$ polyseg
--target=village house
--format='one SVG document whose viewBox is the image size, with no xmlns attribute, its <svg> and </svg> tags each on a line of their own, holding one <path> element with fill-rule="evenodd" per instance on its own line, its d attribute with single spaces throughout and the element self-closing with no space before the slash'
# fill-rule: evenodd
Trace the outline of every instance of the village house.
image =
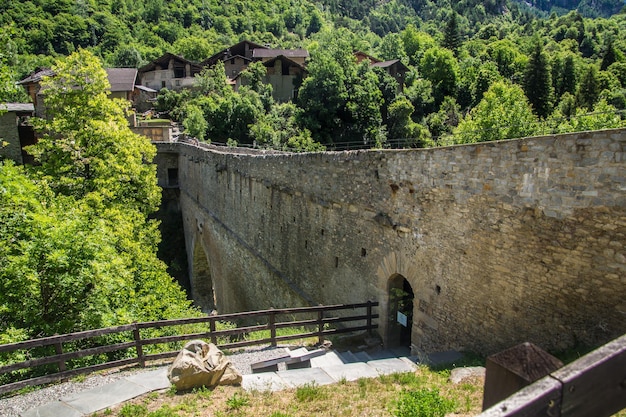
<svg viewBox="0 0 626 417">
<path fill-rule="evenodd" d="M 200 65 L 203 67 L 212 67 L 219 61 L 223 62 L 226 76 L 233 81 L 253 60 L 253 54 L 256 49 L 268 49 L 268 47 L 248 41 L 242 41 L 218 52 L 205 60 Z"/>
<path fill-rule="evenodd" d="M 404 86 L 406 74 L 409 70 L 399 59 L 384 61 L 378 59 L 361 51 L 356 51 L 354 54 L 357 60 L 357 64 L 367 59 L 370 63 L 370 67 L 375 67 L 382 68 L 398 82 L 398 92 L 401 92 Z"/>
<path fill-rule="evenodd" d="M 35 108 L 32 103 L 0 103 L 0 132 L 2 132 L 0 139 L 0 159 L 10 159 L 14 161 L 18 164 L 22 164 L 32 162 L 32 156 L 24 151 L 24 147 L 35 143 L 35 137 L 32 127 L 27 122 L 28 118 L 34 114 Z"/>
<path fill-rule="evenodd" d="M 201 72 L 203 67 L 199 64 L 171 53 L 165 53 L 164 55 L 148 64 L 138 69 L 137 84 L 159 91 L 163 88 L 176 91 L 186 88 L 194 88 L 195 75 Z"/>
<path fill-rule="evenodd" d="M 120 98 L 130 101 L 137 110 L 141 112 L 146 110 L 152 106 L 151 102 L 155 100 L 158 91 L 144 86 L 136 85 L 138 70 L 133 68 L 109 68 L 105 69 L 110 86 L 109 97 L 114 98 Z M 45 76 L 54 76 L 54 72 L 50 69 L 41 69 L 34 72 L 22 80 L 18 83 L 24 87 L 34 106 L 35 116 L 40 117 L 44 117 L 45 112 L 43 100 L 43 93 L 41 87 L 41 82 Z"/>
<path fill-rule="evenodd" d="M 279 49 L 260 48 L 253 50 L 253 55 L 252 57 L 253 61 L 260 61 L 264 63 L 271 60 L 281 56 L 286 58 L 293 62 L 299 64 L 297 65 L 303 66 L 306 64 L 306 60 L 309 58 L 309 54 L 307 50 L 301 48 L 295 49 Z"/>
<path fill-rule="evenodd" d="M 297 93 L 299 88 L 307 74 L 306 70 L 304 66 L 282 55 L 280 55 L 262 63 L 266 68 L 266 74 L 261 81 L 272 86 L 272 97 L 277 102 L 288 102 L 297 98 Z M 245 85 L 245 80 L 240 76 L 235 77 L 235 90 L 237 90 L 243 85 Z"/>
</svg>

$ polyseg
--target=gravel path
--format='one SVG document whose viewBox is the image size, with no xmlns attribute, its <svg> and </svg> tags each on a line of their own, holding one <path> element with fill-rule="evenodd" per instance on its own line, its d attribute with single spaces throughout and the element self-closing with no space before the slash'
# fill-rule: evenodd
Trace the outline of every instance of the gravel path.
<svg viewBox="0 0 626 417">
<path fill-rule="evenodd" d="M 108 384 L 134 374 L 156 369 L 157 367 L 137 368 L 104 371 L 86 376 L 84 380 L 79 382 L 75 379 L 71 381 L 59 383 L 42 388 L 29 393 L 4 398 L 0 398 L 0 417 L 19 417 L 20 413 L 47 403 L 55 401 L 72 394 Z M 250 364 L 259 361 L 271 359 L 285 354 L 284 347 L 258 347 L 227 355 L 233 365 L 243 374 L 251 374 Z M 160 366 L 168 366 L 167 363 Z"/>
</svg>

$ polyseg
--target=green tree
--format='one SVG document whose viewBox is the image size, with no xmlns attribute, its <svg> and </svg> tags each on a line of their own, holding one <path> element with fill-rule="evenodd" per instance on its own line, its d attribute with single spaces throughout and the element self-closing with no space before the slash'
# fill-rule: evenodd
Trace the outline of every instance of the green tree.
<svg viewBox="0 0 626 417">
<path fill-rule="evenodd" d="M 415 122 L 411 118 L 414 108 L 410 101 L 405 96 L 399 96 L 389 107 L 389 114 L 387 126 L 389 139 L 393 141 L 389 144 L 393 147 L 401 147 L 405 148 L 414 147 L 425 147 L 434 145 L 430 139 L 430 134 L 425 127 Z"/>
<path fill-rule="evenodd" d="M 107 204 L 125 204 L 147 214 L 156 210 L 160 201 L 160 192 L 156 182 L 156 171 L 154 165 L 150 164 L 157 151 L 147 138 L 133 133 L 128 126 L 125 113 L 129 102 L 109 99 L 106 94 L 110 87 L 106 73 L 98 59 L 91 52 L 81 50 L 57 62 L 53 68 L 55 75 L 42 81 L 47 119 L 39 121 L 39 129 L 43 134 L 38 143 L 29 149 L 40 165 L 36 171 L 45 178 L 56 192 L 82 199 L 93 192 L 102 195 Z"/>
<path fill-rule="evenodd" d="M 559 111 L 554 114 L 551 122 L 554 127 L 553 132 L 560 133 L 617 128 L 624 127 L 626 123 L 620 116 L 615 107 L 609 104 L 602 98 L 594 107 L 590 113 L 585 109 L 578 108 L 573 114 L 567 115 Z"/>
<path fill-rule="evenodd" d="M 523 85 L 526 95 L 533 108 L 534 112 L 541 118 L 545 118 L 551 113 L 552 107 L 552 99 L 553 93 L 552 86 L 551 73 L 548 59 L 539 40 L 535 40 L 534 44 L 524 76 Z"/>
<path fill-rule="evenodd" d="M 490 57 L 496 64 L 499 72 L 503 77 L 508 78 L 514 77 L 517 73 L 521 73 L 526 63 L 526 58 L 519 50 L 517 46 L 510 39 L 504 39 L 489 43 L 487 51 Z"/>
<path fill-rule="evenodd" d="M 406 64 L 408 61 L 408 57 L 406 54 L 401 36 L 397 33 L 389 33 L 383 38 L 381 43 L 379 46 L 380 57 L 384 60 L 388 60 L 399 59 Z"/>
<path fill-rule="evenodd" d="M 407 55 L 409 59 L 410 64 L 414 65 L 418 65 L 425 51 L 432 47 L 436 46 L 436 41 L 427 33 L 418 30 L 415 25 L 411 23 L 400 33 L 403 44 Z"/>
<path fill-rule="evenodd" d="M 454 131 L 454 143 L 470 143 L 524 137 L 534 134 L 538 129 L 537 120 L 521 87 L 506 81 L 499 81 L 494 83 L 484 95 L 480 103 L 468 113 L 466 117 L 462 119 L 458 126 Z"/>
<path fill-rule="evenodd" d="M 185 58 L 192 61 L 200 62 L 212 55 L 214 49 L 210 44 L 205 37 L 195 36 L 187 36 L 176 39 L 172 46 L 173 52 L 184 57 Z"/>
<path fill-rule="evenodd" d="M 328 33 L 329 38 L 324 48 L 315 50 L 308 68 L 309 76 L 304 80 L 299 92 L 297 104 L 303 111 L 298 117 L 303 128 L 309 129 L 315 140 L 325 145 L 344 142 L 358 142 L 372 146 L 380 143 L 383 138 L 381 134 L 382 120 L 380 108 L 383 103 L 382 94 L 378 87 L 378 77 L 368 66 L 367 61 L 357 65 L 350 43 L 350 39 L 342 33 Z"/>
<path fill-rule="evenodd" d="M 502 78 L 496 66 L 493 62 L 487 62 L 480 66 L 476 78 L 472 84 L 472 92 L 473 102 L 477 104 L 482 99 L 483 95 L 495 81 L 501 80 Z"/>
<path fill-rule="evenodd" d="M 606 46 L 605 50 L 602 56 L 602 59 L 600 65 L 600 70 L 604 71 L 612 64 L 620 60 L 617 52 L 613 44 L 613 41 L 609 41 Z"/>
<path fill-rule="evenodd" d="M 593 65 L 588 65 L 581 77 L 576 95 L 578 107 L 584 108 L 588 110 L 593 108 L 595 104 L 598 100 L 600 95 L 600 83 L 597 68 Z"/>
<path fill-rule="evenodd" d="M 293 103 L 280 103 L 272 106 L 270 112 L 256 123 L 250 127 L 252 136 L 259 147 L 275 149 L 284 151 L 309 152 L 324 151 L 325 147 L 312 139 L 311 134 L 308 130 L 302 129 L 298 126 L 296 114 L 300 111 Z"/>
<path fill-rule="evenodd" d="M 53 68 L 56 75 L 42 82 L 47 108 L 47 119 L 41 121 L 42 137 L 39 143 L 31 148 L 40 163 L 28 169 L 15 167 L 8 163 L 0 164 L 0 304 L 0 328 L 35 337 L 125 323 L 196 315 L 183 291 L 166 272 L 166 266 L 155 256 L 159 235 L 157 223 L 147 218 L 159 205 L 160 193 L 156 183 L 156 169 L 150 162 L 156 151 L 148 140 L 131 132 L 124 116 L 125 103 L 107 98 L 108 81 L 99 61 L 89 52 L 82 50 L 58 62 Z"/>
<path fill-rule="evenodd" d="M 267 69 L 262 62 L 254 62 L 249 64 L 245 70 L 241 72 L 242 84 L 248 87 L 252 91 L 256 92 L 262 100 L 265 110 L 268 110 L 273 103 L 272 92 L 273 90 L 271 84 L 265 84 L 263 80 L 267 73 Z"/>
<path fill-rule="evenodd" d="M 16 84 L 16 78 L 14 70 L 18 63 L 18 58 L 15 44 L 12 39 L 15 34 L 15 30 L 11 27 L 0 29 L 0 103 L 11 102 L 27 102 L 28 98 L 21 87 Z"/>
<path fill-rule="evenodd" d="M 128 46 L 124 47 L 120 47 L 114 51 L 112 55 L 109 58 L 110 62 L 113 67 L 128 68 L 138 68 L 142 66 L 145 62 L 140 51 L 136 47 L 132 46 Z"/>
<path fill-rule="evenodd" d="M 194 137 L 201 141 L 203 141 L 205 137 L 208 124 L 204 116 L 202 109 L 196 105 L 192 104 L 188 104 L 186 107 L 186 116 L 183 122 L 183 126 L 190 136 Z"/>
<path fill-rule="evenodd" d="M 557 72 L 553 69 L 553 82 L 555 85 L 555 96 L 560 97 L 566 93 L 575 94 L 577 83 L 577 74 L 574 54 L 568 53 L 562 61 L 562 68 Z"/>
<path fill-rule="evenodd" d="M 432 82 L 434 99 L 436 104 L 439 105 L 445 96 L 455 96 L 457 85 L 459 78 L 459 67 L 457 59 L 454 56 L 453 52 L 447 49 L 438 47 L 434 47 L 427 50 L 420 61 L 420 68 L 421 72 L 425 78 Z"/>
<path fill-rule="evenodd" d="M 444 29 L 444 35 L 443 39 L 442 46 L 454 52 L 456 56 L 462 43 L 458 25 L 458 17 L 456 12 L 453 10 L 450 16 Z"/>
<path fill-rule="evenodd" d="M 438 112 L 431 113 L 426 119 L 426 123 L 433 139 L 436 143 L 442 136 L 452 133 L 453 129 L 458 125 L 461 119 L 461 114 L 459 106 L 454 98 L 450 97 L 446 97 Z"/>
</svg>

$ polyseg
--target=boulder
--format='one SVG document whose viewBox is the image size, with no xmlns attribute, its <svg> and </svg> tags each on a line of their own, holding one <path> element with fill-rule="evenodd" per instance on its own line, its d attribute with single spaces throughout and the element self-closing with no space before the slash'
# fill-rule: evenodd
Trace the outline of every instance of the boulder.
<svg viewBox="0 0 626 417">
<path fill-rule="evenodd" d="M 449 379 L 450 382 L 454 384 L 458 384 L 467 379 L 478 377 L 485 377 L 485 367 L 477 366 L 479 367 L 472 367 L 454 368 L 451 372 Z"/>
<path fill-rule="evenodd" d="M 194 340 L 187 343 L 170 366 L 168 370 L 168 380 L 180 391 L 204 386 L 212 388 L 218 385 L 235 385 L 240 384 L 242 380 L 242 376 L 233 366 L 223 353 L 214 344 L 205 342 L 201 340 Z"/>
</svg>

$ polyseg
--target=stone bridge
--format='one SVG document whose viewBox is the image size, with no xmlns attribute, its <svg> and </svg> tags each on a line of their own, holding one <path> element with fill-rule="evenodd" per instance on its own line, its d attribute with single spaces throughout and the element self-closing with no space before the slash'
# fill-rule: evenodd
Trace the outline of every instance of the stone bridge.
<svg viewBox="0 0 626 417">
<path fill-rule="evenodd" d="M 160 185 L 178 191 L 176 204 L 182 215 L 193 299 L 205 310 L 216 308 L 220 313 L 307 305 L 380 301 L 379 332 L 386 345 L 411 345 L 414 351 L 469 350 L 488 354 L 527 340 L 548 349 L 559 350 L 579 344 L 596 345 L 626 332 L 626 130 L 620 129 L 429 149 L 356 151 L 296 154 L 195 146 L 183 143 L 159 143 L 157 161 Z"/>
</svg>

